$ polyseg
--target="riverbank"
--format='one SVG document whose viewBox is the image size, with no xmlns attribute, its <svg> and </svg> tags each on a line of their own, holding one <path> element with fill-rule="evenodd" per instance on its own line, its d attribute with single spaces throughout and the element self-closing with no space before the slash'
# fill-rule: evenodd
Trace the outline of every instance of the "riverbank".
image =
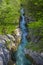
<svg viewBox="0 0 43 65">
<path fill-rule="evenodd" d="M 43 35 L 42 36 L 39 34 L 42 34 L 43 29 L 42 31 L 42 29 L 43 25 L 42 27 L 43 24 L 40 24 L 42 23 L 41 21 L 39 25 L 39 28 L 38 25 L 37 23 L 39 23 L 39 22 L 36 22 L 35 20 L 30 17 L 25 16 L 27 17 L 25 18 L 26 20 L 27 31 L 28 33 L 26 37 L 27 37 L 28 43 L 26 46 L 26 51 L 25 49 L 26 56 L 29 60 L 30 59 L 33 64 L 34 65 L 43 65 L 43 40 L 40 40 L 43 39 L 42 37 Z M 40 33 L 39 30 L 39 29 L 40 29 Z M 41 38 L 39 37 L 41 36 Z M 40 28 L 40 27 L 41 27 L 42 28 Z M 39 38 L 40 38 L 41 39 L 39 39 Z M 40 43 L 39 44 L 39 42 L 40 42 Z"/>
<path fill-rule="evenodd" d="M 25 49 L 24 52 L 25 50 L 25 54 L 28 59 L 30 59 L 30 61 L 31 61 L 33 65 L 43 65 L 43 58 L 40 54 L 40 53 L 35 52 L 37 51 L 33 51 L 29 49 Z"/>
<path fill-rule="evenodd" d="M 40 5 L 43 4 L 42 2 L 43 2 L 43 1 L 34 1 L 32 0 L 33 1 L 27 0 L 27 2 L 24 0 L 25 1 L 22 0 L 23 8 L 24 6 L 25 15 L 26 19 L 25 17 L 26 21 L 26 25 L 28 30 L 27 40 L 28 38 L 29 44 L 28 43 L 27 48 L 32 50 L 35 51 L 40 52 L 38 53 L 43 53 L 43 11 L 42 13 L 43 9 L 43 7 L 42 9 L 43 5 Z M 39 3 L 40 3 L 41 4 L 39 4 Z"/>
<path fill-rule="evenodd" d="M 13 32 L 12 34 L 0 35 L 0 65 L 5 65 L 6 64 L 10 65 L 14 65 L 15 64 L 13 60 L 11 58 L 11 54 L 12 55 L 13 55 L 13 51 L 15 56 L 15 51 L 17 51 L 17 49 L 20 43 L 21 39 L 21 32 L 19 28 L 18 27 L 15 31 L 15 33 Z M 15 57 L 13 57 L 12 58 L 14 58 L 14 60 L 16 60 Z M 1 50 L 2 48 L 2 52 Z M 4 54 L 4 58 L 3 56 Z M 4 51 L 3 52 L 3 50 L 4 50 Z M 6 56 L 7 56 L 7 57 L 6 58 Z M 3 58 L 2 59 L 2 57 L 3 57 Z M 7 61 L 6 62 L 6 60 L 7 60 Z M 4 64 L 3 63 L 4 61 Z"/>
</svg>

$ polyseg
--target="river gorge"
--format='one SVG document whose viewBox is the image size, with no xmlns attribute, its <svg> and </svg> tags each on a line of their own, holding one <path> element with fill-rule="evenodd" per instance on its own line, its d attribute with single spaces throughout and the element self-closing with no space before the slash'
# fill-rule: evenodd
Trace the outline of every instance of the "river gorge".
<svg viewBox="0 0 43 65">
<path fill-rule="evenodd" d="M 30 61 L 26 59 L 24 51 L 25 47 L 27 43 L 27 38 L 26 40 L 27 33 L 25 23 L 26 23 L 25 20 L 24 11 L 22 7 L 21 12 L 21 19 L 20 24 L 20 28 L 22 32 L 22 37 L 21 42 L 18 48 L 17 53 L 17 58 L 16 62 L 17 60 L 16 64 L 19 65 L 31 65 Z"/>
</svg>

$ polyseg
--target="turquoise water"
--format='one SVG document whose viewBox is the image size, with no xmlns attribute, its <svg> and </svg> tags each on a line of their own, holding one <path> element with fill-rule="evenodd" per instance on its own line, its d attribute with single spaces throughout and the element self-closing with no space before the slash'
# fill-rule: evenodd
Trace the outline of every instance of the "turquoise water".
<svg viewBox="0 0 43 65">
<path fill-rule="evenodd" d="M 24 12 L 22 8 L 21 13 L 21 18 L 22 18 L 20 22 L 20 26 L 22 33 L 22 39 L 17 51 L 17 60 L 16 65 L 31 65 L 30 61 L 26 59 L 24 51 L 24 49 L 27 43 L 26 35 L 27 35 L 25 24 L 25 16 L 23 16 Z"/>
</svg>

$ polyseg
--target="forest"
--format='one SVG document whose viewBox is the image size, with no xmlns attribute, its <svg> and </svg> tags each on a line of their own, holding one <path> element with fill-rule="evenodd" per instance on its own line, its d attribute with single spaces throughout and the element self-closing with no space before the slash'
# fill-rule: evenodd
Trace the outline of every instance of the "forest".
<svg viewBox="0 0 43 65">
<path fill-rule="evenodd" d="M 2 56 L 3 58 L 3 59 L 2 59 L 0 55 L 1 60 L 0 58 L 0 65 L 39 65 L 43 65 L 43 0 L 0 0 L 0 49 L 2 49 L 2 51 L 0 51 L 0 54 L 3 52 Z M 24 60 L 26 58 L 28 59 L 28 64 L 27 61 L 27 60 Z M 3 64 L 1 64 L 3 62 L 1 61 L 4 59 Z M 8 54 L 9 56 L 10 57 L 7 56 Z"/>
<path fill-rule="evenodd" d="M 43 0 L 27 0 L 25 3 L 25 0 L 24 1 L 24 3 L 23 1 L 25 10 L 27 16 L 32 18 L 31 19 L 29 22 L 29 23 L 27 23 L 28 30 L 29 34 L 28 39 L 29 37 L 28 41 L 30 38 L 30 44 L 29 42 L 28 48 L 38 51 L 39 49 L 39 52 L 43 51 Z M 32 21 L 32 19 L 33 19 L 33 20 Z M 32 22 L 30 22 L 30 21 L 31 21 Z"/>
<path fill-rule="evenodd" d="M 4 33 L 7 32 L 5 33 L 10 33 L 10 35 L 12 31 L 18 27 L 18 25 L 20 13 L 19 10 L 20 12 L 20 0 L 19 1 L 17 0 L 0 0 L 0 34 Z M 4 28 L 5 32 L 3 30 Z M 11 26 L 12 26 L 12 27 L 11 28 Z"/>
</svg>

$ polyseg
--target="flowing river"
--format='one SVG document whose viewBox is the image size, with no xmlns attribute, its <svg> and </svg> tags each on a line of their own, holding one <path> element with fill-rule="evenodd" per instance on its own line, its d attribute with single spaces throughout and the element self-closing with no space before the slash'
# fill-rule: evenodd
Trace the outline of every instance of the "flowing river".
<svg viewBox="0 0 43 65">
<path fill-rule="evenodd" d="M 25 16 L 22 14 L 24 14 L 24 10 L 22 8 L 21 11 L 21 19 L 20 24 L 20 28 L 22 32 L 22 39 L 17 51 L 17 60 L 16 65 L 31 65 L 31 62 L 28 60 L 27 60 L 25 56 L 24 49 L 27 43 L 27 41 L 26 37 L 27 33 L 25 23 L 26 23 L 25 20 Z"/>
</svg>

